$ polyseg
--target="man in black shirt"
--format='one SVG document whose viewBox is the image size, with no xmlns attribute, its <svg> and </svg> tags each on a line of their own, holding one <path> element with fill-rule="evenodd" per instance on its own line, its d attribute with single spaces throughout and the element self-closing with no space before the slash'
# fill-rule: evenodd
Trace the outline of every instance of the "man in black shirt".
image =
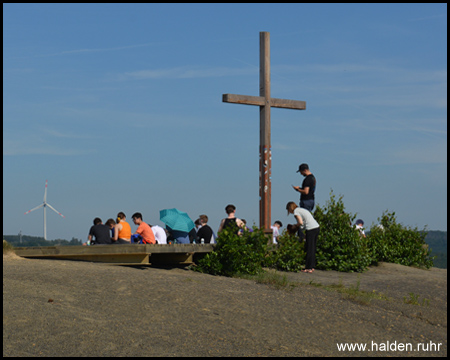
<svg viewBox="0 0 450 360">
<path fill-rule="evenodd" d="M 314 195 L 316 187 L 316 180 L 313 174 L 310 172 L 308 164 L 302 163 L 299 168 L 297 172 L 300 172 L 305 178 L 303 182 L 301 187 L 297 186 L 292 186 L 295 190 L 301 193 L 300 198 L 300 202 L 299 204 L 301 208 L 304 208 L 312 212 L 315 204 L 315 199 Z"/>
<path fill-rule="evenodd" d="M 210 244 L 212 239 L 214 242 L 213 235 L 213 231 L 209 225 L 207 225 L 208 219 L 207 215 L 201 215 L 200 214 L 199 219 L 201 226 L 197 233 L 197 236 L 200 242 L 201 243 Z"/>
<path fill-rule="evenodd" d="M 94 225 L 91 227 L 89 232 L 88 239 L 92 244 L 112 244 L 110 233 L 110 229 L 109 226 L 103 224 L 101 219 L 97 217 L 97 218 L 94 219 Z M 95 240 L 93 242 L 93 238 L 94 236 Z"/>
</svg>

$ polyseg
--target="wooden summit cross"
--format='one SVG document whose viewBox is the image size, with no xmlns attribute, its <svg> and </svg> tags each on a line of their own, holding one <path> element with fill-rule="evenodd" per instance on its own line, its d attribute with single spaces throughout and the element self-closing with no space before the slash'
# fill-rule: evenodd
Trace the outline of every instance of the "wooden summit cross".
<svg viewBox="0 0 450 360">
<path fill-rule="evenodd" d="M 271 169 L 270 116 L 270 111 L 271 107 L 284 108 L 302 110 L 306 110 L 306 102 L 301 101 L 271 98 L 270 87 L 270 36 L 269 32 L 260 32 L 260 96 L 252 96 L 229 94 L 223 94 L 223 102 L 251 105 L 255 105 L 260 107 L 260 160 L 259 173 L 260 187 L 259 191 L 260 197 L 260 227 L 266 231 L 271 231 Z"/>
</svg>

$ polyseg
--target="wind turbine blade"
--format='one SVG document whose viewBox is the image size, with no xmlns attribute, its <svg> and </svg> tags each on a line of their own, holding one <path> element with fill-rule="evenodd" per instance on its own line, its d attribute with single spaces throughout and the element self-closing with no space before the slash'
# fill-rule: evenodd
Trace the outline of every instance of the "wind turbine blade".
<svg viewBox="0 0 450 360">
<path fill-rule="evenodd" d="M 47 206 L 57 213 L 58 214 L 64 218 L 66 217 L 51 206 L 51 205 L 47 203 L 46 206 Z"/>
<path fill-rule="evenodd" d="M 37 209 L 39 209 L 39 208 L 44 206 L 44 204 L 42 204 L 38 206 L 26 212 L 25 211 L 25 215 Z"/>
<path fill-rule="evenodd" d="M 48 184 L 48 180 L 46 180 L 45 189 L 44 195 L 44 199 L 43 202 L 46 203 L 47 189 Z"/>
</svg>

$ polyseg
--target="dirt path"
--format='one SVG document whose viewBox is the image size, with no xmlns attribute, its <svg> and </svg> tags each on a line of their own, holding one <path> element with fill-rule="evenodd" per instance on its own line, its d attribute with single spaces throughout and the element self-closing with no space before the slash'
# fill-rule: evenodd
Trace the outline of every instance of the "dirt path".
<svg viewBox="0 0 450 360">
<path fill-rule="evenodd" d="M 75 261 L 3 259 L 3 356 L 362 356 L 447 356 L 447 271 L 441 269 L 421 270 L 390 264 L 382 264 L 362 274 L 316 271 L 312 274 L 296 273 L 285 274 L 293 286 L 288 290 L 280 290 L 248 280 L 211 276 L 183 269 L 134 268 Z M 383 299 L 376 298 L 366 304 L 326 287 L 341 284 L 347 288 L 356 287 L 359 282 L 359 291 L 382 293 Z M 355 343 L 368 344 L 365 351 L 338 351 L 337 343 Z M 405 303 L 411 296 L 422 304 L 414 305 Z M 399 351 L 400 344 L 411 344 L 411 349 Z"/>
</svg>

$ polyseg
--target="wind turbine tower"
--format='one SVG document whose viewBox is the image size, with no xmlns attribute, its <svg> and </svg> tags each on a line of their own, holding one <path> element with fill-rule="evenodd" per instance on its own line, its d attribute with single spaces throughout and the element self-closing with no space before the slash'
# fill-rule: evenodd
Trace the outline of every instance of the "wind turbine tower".
<svg viewBox="0 0 450 360">
<path fill-rule="evenodd" d="M 48 207 L 58 214 L 64 218 L 66 217 L 63 215 L 46 202 L 48 180 L 46 180 L 45 187 L 44 197 L 43 202 L 42 204 L 26 212 L 25 215 L 29 213 L 42 207 L 43 207 L 44 213 L 43 212 L 44 222 L 44 240 L 47 240 L 46 225 L 46 208 Z"/>
</svg>

